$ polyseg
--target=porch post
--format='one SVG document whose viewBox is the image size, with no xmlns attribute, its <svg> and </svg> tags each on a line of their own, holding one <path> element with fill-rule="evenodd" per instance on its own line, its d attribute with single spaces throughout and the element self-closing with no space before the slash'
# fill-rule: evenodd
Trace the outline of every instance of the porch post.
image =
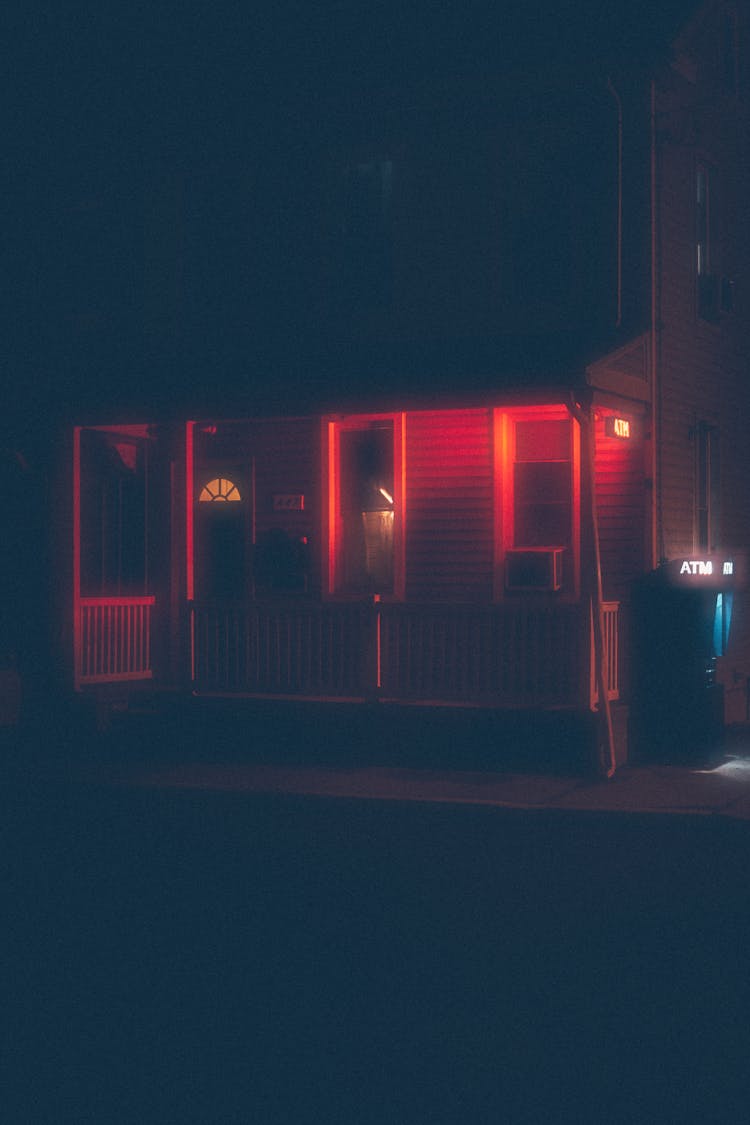
<svg viewBox="0 0 750 1125">
<path fill-rule="evenodd" d="M 593 638 L 594 670 L 598 693 L 596 752 L 597 771 L 601 777 L 612 778 L 616 768 L 614 739 L 608 689 L 609 679 L 607 663 L 607 649 L 604 640 L 604 620 L 600 545 L 596 494 L 595 423 L 593 405 L 589 402 L 585 410 L 577 401 L 568 407 L 581 428 L 583 458 L 582 464 L 586 487 L 589 494 L 590 551 L 587 548 L 584 572 L 587 580 L 582 591 L 586 600 L 590 598 Z M 588 692 L 589 677 L 585 677 L 585 685 Z M 584 613 L 584 619 L 588 618 L 588 614 Z"/>
<path fill-rule="evenodd" d="M 368 698 L 376 700 L 380 697 L 382 685 L 381 648 L 381 610 L 380 605 L 381 599 L 379 594 L 375 594 L 368 603 L 367 610 L 367 620 L 365 634 L 364 670 L 365 684 L 365 692 Z"/>
</svg>

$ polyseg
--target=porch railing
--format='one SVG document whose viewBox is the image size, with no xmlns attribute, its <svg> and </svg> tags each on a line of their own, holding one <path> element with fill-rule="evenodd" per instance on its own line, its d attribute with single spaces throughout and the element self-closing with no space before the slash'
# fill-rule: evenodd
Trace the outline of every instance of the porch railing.
<svg viewBox="0 0 750 1125">
<path fill-rule="evenodd" d="M 152 609 L 155 600 L 153 596 L 125 596 L 81 598 L 78 605 L 76 635 L 76 652 L 77 683 L 82 684 L 151 678 L 151 623 Z"/>
<path fill-rule="evenodd" d="M 394 698 L 483 703 L 519 707 L 567 705 L 575 701 L 580 665 L 580 635 L 579 612 L 576 606 L 541 607 L 513 604 L 476 610 L 467 606 L 433 607 L 388 606 L 382 617 L 382 670 L 383 694 Z"/>
<path fill-rule="evenodd" d="M 367 604 L 320 604 L 304 602 L 246 605 L 196 605 L 191 608 L 191 628 L 193 648 L 193 678 L 197 686 L 206 689 L 263 693 L 283 693 L 337 697 L 358 696 L 365 693 L 369 678 L 366 663 L 373 644 L 367 634 L 372 625 Z"/>
<path fill-rule="evenodd" d="M 523 602 L 491 606 L 361 603 L 282 602 L 250 605 L 194 605 L 191 610 L 194 679 L 197 689 L 308 696 L 357 697 L 379 694 L 382 698 L 483 704 L 502 707 L 547 707 L 577 705 L 588 698 L 590 668 L 590 623 L 581 606 L 566 604 L 543 606 Z M 617 603 L 609 603 L 605 620 L 613 656 L 610 660 L 610 691 L 618 691 L 617 638 Z"/>
</svg>

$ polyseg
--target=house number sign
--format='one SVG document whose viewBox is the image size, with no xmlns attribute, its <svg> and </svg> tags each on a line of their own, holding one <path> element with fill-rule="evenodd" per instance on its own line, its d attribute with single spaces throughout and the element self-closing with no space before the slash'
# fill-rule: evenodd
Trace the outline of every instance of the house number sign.
<svg viewBox="0 0 750 1125">
<path fill-rule="evenodd" d="M 300 511 L 304 510 L 305 504 L 305 499 L 304 494 L 273 494 L 273 511 Z"/>
</svg>

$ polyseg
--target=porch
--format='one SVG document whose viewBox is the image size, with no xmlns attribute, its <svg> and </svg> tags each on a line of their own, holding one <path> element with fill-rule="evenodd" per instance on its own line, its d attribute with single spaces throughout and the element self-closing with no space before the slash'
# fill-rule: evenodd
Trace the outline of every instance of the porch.
<svg viewBox="0 0 750 1125">
<path fill-rule="evenodd" d="M 195 691 L 324 699 L 357 699 L 518 709 L 593 708 L 596 702 L 591 614 L 576 604 L 507 603 L 488 606 L 390 603 L 376 600 L 349 602 L 296 601 L 292 599 L 243 605 L 195 604 L 190 608 L 191 678 Z M 619 642 L 619 602 L 607 602 L 604 607 L 604 641 L 607 654 L 609 699 L 620 697 Z"/>
<path fill-rule="evenodd" d="M 189 607 L 190 684 L 198 692 L 323 699 L 367 699 L 531 709 L 596 706 L 596 692 L 591 614 L 578 603 L 536 604 L 526 601 L 491 605 L 408 604 L 368 600 L 330 602 L 291 598 L 242 604 L 194 603 Z M 157 610 L 154 597 L 80 599 L 76 633 L 78 684 L 82 685 L 151 679 L 154 674 L 151 647 L 152 616 Z M 620 603 L 604 603 L 604 634 L 610 700 L 620 697 Z"/>
</svg>

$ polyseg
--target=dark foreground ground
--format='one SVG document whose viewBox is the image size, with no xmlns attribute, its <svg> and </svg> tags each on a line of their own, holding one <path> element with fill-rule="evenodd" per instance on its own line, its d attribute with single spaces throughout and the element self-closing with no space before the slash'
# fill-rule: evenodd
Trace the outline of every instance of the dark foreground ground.
<svg viewBox="0 0 750 1125">
<path fill-rule="evenodd" d="M 726 818 L 525 811 L 456 806 L 108 788 L 23 774 L 5 780 L 2 797 L 6 979 L 3 1120 L 14 1123 L 206 1122 L 299 1123 L 632 1122 L 746 1122 L 750 1103 L 750 835 L 747 823 Z"/>
</svg>

